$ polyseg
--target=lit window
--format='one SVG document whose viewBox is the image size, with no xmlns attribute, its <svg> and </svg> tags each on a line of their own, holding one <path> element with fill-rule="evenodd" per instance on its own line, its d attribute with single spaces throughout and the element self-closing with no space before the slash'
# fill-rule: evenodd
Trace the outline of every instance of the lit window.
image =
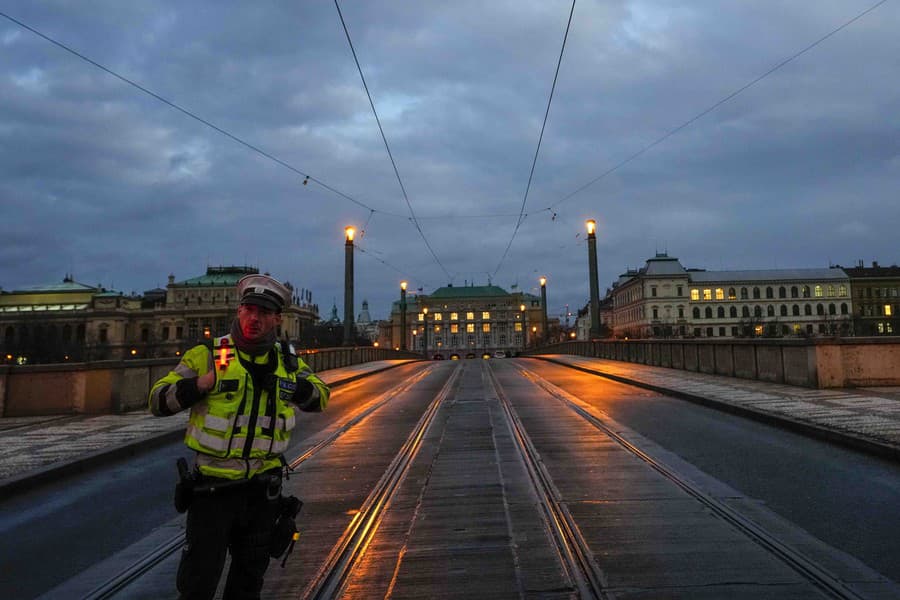
<svg viewBox="0 0 900 600">
<path fill-rule="evenodd" d="M 763 327 L 762 325 L 759 325 L 755 326 L 754 331 L 756 336 L 761 336 L 763 333 Z"/>
<path fill-rule="evenodd" d="M 827 295 L 832 298 L 835 294 L 835 289 L 834 285 L 829 285 L 827 289 Z"/>
<path fill-rule="evenodd" d="M 839 296 L 843 297 L 847 295 L 846 288 L 846 286 L 844 285 L 840 285 L 839 288 Z"/>
<path fill-rule="evenodd" d="M 467 312 L 466 315 L 466 319 L 472 321 L 470 320 L 474 320 L 474 312 Z"/>
<path fill-rule="evenodd" d="M 823 296 L 823 292 L 822 287 L 821 285 L 816 285 L 814 288 L 814 296 L 818 298 Z"/>
<path fill-rule="evenodd" d="M 459 325 L 455 323 L 454 323 L 450 325 L 450 330 L 451 334 L 454 334 L 459 333 Z"/>
<path fill-rule="evenodd" d="M 442 313 L 438 312 L 434 313 L 434 319 L 435 321 L 439 321 L 443 320 Z"/>
<path fill-rule="evenodd" d="M 885 316 L 892 316 L 892 305 L 888 304 L 884 304 L 884 312 Z"/>
<path fill-rule="evenodd" d="M 474 333 L 475 331 L 475 324 L 473 323 L 467 323 L 466 326 L 466 332 L 469 333 Z"/>
<path fill-rule="evenodd" d="M 724 300 L 724 290 L 721 288 L 717 288 L 715 291 L 715 299 L 718 300 Z"/>
<path fill-rule="evenodd" d="M 712 290 L 710 289 L 704 289 L 703 292 L 703 300 L 711 300 L 712 298 Z"/>
<path fill-rule="evenodd" d="M 490 312 L 486 311 L 483 311 L 482 314 L 482 319 L 485 320 L 489 320 L 490 318 Z"/>
<path fill-rule="evenodd" d="M 491 329 L 491 327 L 490 323 L 483 323 L 482 326 L 482 331 L 485 333 L 489 333 Z"/>
<path fill-rule="evenodd" d="M 435 333 L 439 333 L 441 330 L 441 326 L 436 324 L 435 326 L 434 324 L 434 331 Z"/>
<path fill-rule="evenodd" d="M 419 322 L 423 322 L 424 320 L 424 314 L 422 313 L 418 313 L 418 320 Z"/>
<path fill-rule="evenodd" d="M 454 312 L 450 313 L 450 320 L 453 321 L 457 321 L 458 319 L 458 313 Z"/>
<path fill-rule="evenodd" d="M 519 332 L 523 331 L 523 323 L 519 322 L 515 322 L 517 323 L 514 323 L 514 330 L 515 332 Z"/>
<path fill-rule="evenodd" d="M 699 294 L 699 290 L 697 289 L 691 289 L 690 293 L 692 302 L 693 301 L 698 301 L 700 297 Z"/>
</svg>

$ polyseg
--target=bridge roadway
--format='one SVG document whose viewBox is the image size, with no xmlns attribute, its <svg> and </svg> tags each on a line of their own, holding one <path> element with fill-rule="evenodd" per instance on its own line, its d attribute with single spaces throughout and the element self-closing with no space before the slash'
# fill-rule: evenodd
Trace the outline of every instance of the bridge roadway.
<svg viewBox="0 0 900 600">
<path fill-rule="evenodd" d="M 301 542 L 283 570 L 273 561 L 262 597 L 280 597 L 651 598 L 898 598 L 900 587 L 847 555 L 831 549 L 604 414 L 583 394 L 579 398 L 538 375 L 540 361 L 521 359 L 424 363 L 398 387 L 349 411 L 296 448 L 296 471 L 285 486 L 304 499 Z M 900 400 L 895 389 L 852 391 L 809 390 L 570 356 L 546 358 L 585 371 L 634 382 L 681 397 L 738 411 L 896 458 L 900 428 Z M 0 492 L 14 493 L 75 465 L 85 468 L 101 459 L 176 436 L 184 421 L 133 416 L 3 422 Z M 108 597 L 171 598 L 178 552 L 168 553 L 116 595 L 110 583 L 159 548 L 178 540 L 184 520 L 178 516 L 138 543 L 47 593 L 48 598 Z M 394 364 L 373 364 L 323 375 L 336 384 Z M 81 455 L 53 462 L 70 432 Z"/>
</svg>

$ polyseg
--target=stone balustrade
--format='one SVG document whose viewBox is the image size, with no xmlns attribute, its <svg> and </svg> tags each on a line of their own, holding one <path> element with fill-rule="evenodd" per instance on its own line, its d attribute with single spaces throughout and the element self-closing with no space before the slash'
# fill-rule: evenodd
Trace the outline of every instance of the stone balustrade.
<svg viewBox="0 0 900 600">
<path fill-rule="evenodd" d="M 715 374 L 816 388 L 879 386 L 900 386 L 900 338 L 878 338 L 807 339 L 803 340 L 764 339 L 744 340 L 738 339 L 716 340 L 605 340 L 565 342 L 535 350 L 532 354 L 560 353 L 594 357 Z"/>
<path fill-rule="evenodd" d="M 152 384 L 171 370 L 178 362 L 177 358 L 151 359 L 118 360 L 71 364 L 0 366 L 0 417 L 12 417 L 69 414 L 113 414 L 146 408 L 149 389 Z M 419 354 L 397 352 L 391 349 L 368 347 L 344 347 L 298 351 L 299 356 L 316 372 L 380 360 L 408 358 L 420 358 Z"/>
</svg>

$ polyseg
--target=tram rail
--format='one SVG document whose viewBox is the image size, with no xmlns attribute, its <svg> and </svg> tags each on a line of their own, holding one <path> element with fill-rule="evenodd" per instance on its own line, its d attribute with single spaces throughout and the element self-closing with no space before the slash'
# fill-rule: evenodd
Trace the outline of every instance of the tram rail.
<svg viewBox="0 0 900 600">
<path fill-rule="evenodd" d="M 97 586 L 83 598 L 87 600 L 102 600 L 115 597 L 182 548 L 185 540 L 185 533 L 181 531 L 159 544 L 153 549 L 119 573 Z M 347 421 L 329 435 L 288 463 L 289 468 L 293 470 L 320 452 L 334 443 L 349 431 L 363 422 L 374 413 L 398 396 L 404 393 L 435 370 L 435 364 L 428 367 L 359 408 Z"/>
<path fill-rule="evenodd" d="M 528 369 L 517 365 L 517 369 L 529 380 L 540 387 L 566 407 L 581 417 L 624 449 L 647 464 L 669 481 L 703 504 L 709 510 L 773 555 L 822 592 L 826 597 L 848 600 L 859 600 L 863 598 L 844 583 L 840 577 L 821 567 L 815 562 L 785 543 L 750 519 L 707 494 L 698 487 L 630 442 L 586 408 L 583 401 Z"/>
<path fill-rule="evenodd" d="M 565 579 L 579 598 L 612 598 L 617 594 L 610 588 L 600 564 L 576 521 L 517 411 L 514 403 L 489 362 L 478 361 L 486 398 L 496 397 L 538 502 L 544 529 L 550 541 L 551 553 L 555 552 Z M 299 597 L 316 600 L 339 597 L 345 592 L 353 574 L 370 545 L 420 451 L 437 414 L 457 387 L 463 369 L 475 365 L 458 363 L 436 396 L 432 398 L 403 444 L 366 498 Z M 510 361 L 512 372 L 518 373 L 627 452 L 645 463 L 666 480 L 681 489 L 710 512 L 784 564 L 828 598 L 857 599 L 862 597 L 839 577 L 751 519 L 706 493 L 703 489 L 633 443 L 606 422 L 585 401 L 555 385 L 522 365 Z M 436 365 L 430 366 L 357 409 L 340 426 L 290 462 L 291 468 L 296 468 L 330 446 L 396 397 L 406 392 L 435 369 Z M 122 592 L 179 549 L 184 542 L 184 534 L 180 533 L 155 548 L 134 564 L 92 591 L 86 598 L 110 598 Z"/>
</svg>

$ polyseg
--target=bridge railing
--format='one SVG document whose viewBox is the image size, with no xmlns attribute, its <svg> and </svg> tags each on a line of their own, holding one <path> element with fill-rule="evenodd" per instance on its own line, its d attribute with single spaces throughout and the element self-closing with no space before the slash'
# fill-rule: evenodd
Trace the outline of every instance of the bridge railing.
<svg viewBox="0 0 900 600">
<path fill-rule="evenodd" d="M 867 338 L 855 337 L 850 338 L 815 338 L 798 340 L 772 339 L 695 339 L 601 340 L 564 342 L 536 349 L 528 354 L 569 354 L 593 357 L 714 374 L 818 388 L 877 386 L 900 386 L 900 337 Z"/>
<path fill-rule="evenodd" d="M 0 366 L 0 417 L 31 416 L 86 413 L 97 414 L 113 414 L 146 408 L 149 387 L 175 367 L 179 359 L 172 358 L 117 360 L 39 365 L 19 365 Z M 316 372 L 381 360 L 421 358 L 420 354 L 373 347 L 341 347 L 298 351 L 298 355 Z"/>
</svg>

